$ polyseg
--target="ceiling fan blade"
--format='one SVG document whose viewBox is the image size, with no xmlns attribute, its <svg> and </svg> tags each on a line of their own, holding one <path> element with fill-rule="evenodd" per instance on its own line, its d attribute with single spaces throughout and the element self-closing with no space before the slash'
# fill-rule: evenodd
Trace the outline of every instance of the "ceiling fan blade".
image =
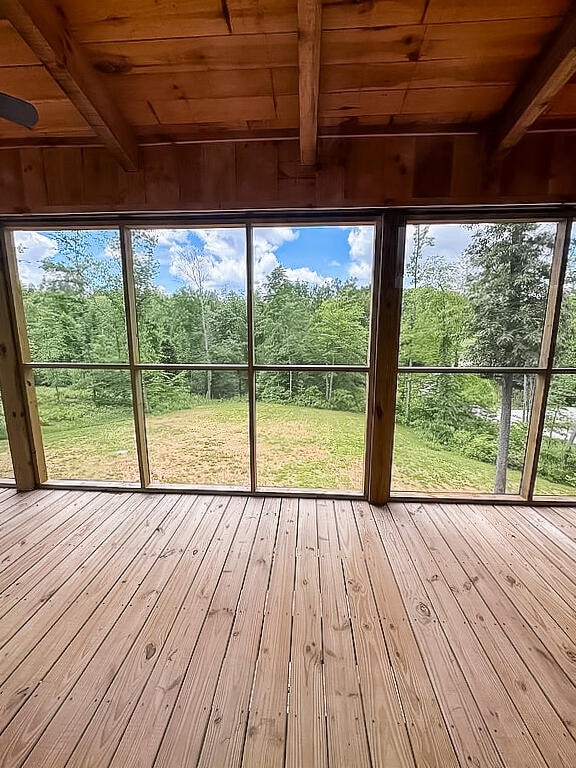
<svg viewBox="0 0 576 768">
<path fill-rule="evenodd" d="M 0 93 L 0 117 L 27 128 L 31 128 L 38 122 L 38 113 L 35 107 L 31 103 L 4 93 Z"/>
</svg>

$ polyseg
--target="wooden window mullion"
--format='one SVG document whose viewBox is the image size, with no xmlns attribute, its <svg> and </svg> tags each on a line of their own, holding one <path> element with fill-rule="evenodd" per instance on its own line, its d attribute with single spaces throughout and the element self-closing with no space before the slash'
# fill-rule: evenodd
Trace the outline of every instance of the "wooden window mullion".
<svg viewBox="0 0 576 768">
<path fill-rule="evenodd" d="M 562 297 L 570 240 L 572 220 L 567 219 L 558 222 L 553 254 L 545 319 L 540 354 L 539 367 L 545 370 L 537 375 L 527 439 L 525 458 L 520 487 L 520 495 L 530 502 L 533 498 L 545 420 L 548 397 L 552 376 L 562 301 Z"/>
<path fill-rule="evenodd" d="M 146 433 L 146 428 L 142 371 L 138 366 L 140 361 L 137 322 L 136 295 L 134 280 L 132 240 L 130 230 L 124 226 L 120 226 L 120 238 L 127 338 L 133 406 L 135 434 L 141 487 L 146 488 L 150 483 L 150 472 Z"/>
</svg>

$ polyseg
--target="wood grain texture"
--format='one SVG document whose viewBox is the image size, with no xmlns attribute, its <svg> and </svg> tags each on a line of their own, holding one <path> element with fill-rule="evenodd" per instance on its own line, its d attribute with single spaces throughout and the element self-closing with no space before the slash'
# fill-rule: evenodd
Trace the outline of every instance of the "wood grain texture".
<svg viewBox="0 0 576 768">
<path fill-rule="evenodd" d="M 555 203 L 576 199 L 576 178 L 565 171 L 576 158 L 576 145 L 561 136 L 531 133 L 510 152 L 504 164 L 499 165 L 486 183 L 483 139 L 478 136 L 396 136 L 365 138 L 319 139 L 317 167 L 296 171 L 300 163 L 298 141 L 209 143 L 174 146 L 147 146 L 142 149 L 142 172 L 127 175 L 114 160 L 106 159 L 106 150 L 97 148 L 55 147 L 33 150 L 0 150 L 0 214 L 32 212 L 228 210 L 254 208 L 383 206 L 420 204 Z M 326 183 L 327 178 L 338 179 L 338 184 Z"/>
<path fill-rule="evenodd" d="M 321 0 L 298 0 L 298 56 L 299 78 L 299 113 L 300 135 L 300 157 L 303 165 L 314 165 L 316 160 L 316 143 L 317 139 L 321 41 L 322 19 L 322 5 Z"/>
<path fill-rule="evenodd" d="M 576 71 L 576 7 L 572 6 L 559 23 L 555 33 L 545 46 L 539 55 L 528 68 L 517 88 L 500 113 L 492 121 L 490 139 L 495 153 L 504 151 L 515 145 L 540 115 L 544 113 L 554 98 L 572 77 Z"/>
<path fill-rule="evenodd" d="M 200 765 L 205 768 L 307 765 L 455 768 L 464 764 L 572 768 L 576 761 L 574 672 L 576 621 L 562 591 L 573 578 L 576 551 L 575 509 L 394 503 L 380 509 L 361 502 L 285 499 L 251 500 L 191 496 L 39 491 L 24 497 L 0 491 L 0 537 L 5 519 L 15 534 L 19 524 L 32 536 L 22 555 L 0 565 L 13 604 L 2 623 L 0 737 L 0 765 L 10 768 L 61 768 L 65 766 Z M 292 755 L 314 752 L 313 762 L 299 762 Z M 290 744 L 297 731 L 303 739 Z"/>
<path fill-rule="evenodd" d="M 36 0 L 3 0 L 2 12 L 29 46 L 95 132 L 126 169 L 133 170 L 138 166 L 138 150 L 132 130 L 116 105 L 110 98 L 101 81 L 90 65 L 83 51 L 77 44 L 63 22 L 62 17 L 52 4 Z"/>
</svg>

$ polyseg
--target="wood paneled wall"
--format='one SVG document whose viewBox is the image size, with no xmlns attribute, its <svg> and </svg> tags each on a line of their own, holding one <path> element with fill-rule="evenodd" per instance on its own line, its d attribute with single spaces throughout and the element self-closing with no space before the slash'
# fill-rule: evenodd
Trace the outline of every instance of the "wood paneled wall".
<svg viewBox="0 0 576 768">
<path fill-rule="evenodd" d="M 530 134 L 496 167 L 488 168 L 481 139 L 475 135 L 420 137 L 397 136 L 351 139 L 322 139 L 319 143 L 319 161 L 314 169 L 300 166 L 298 141 L 275 141 L 149 146 L 141 149 L 140 171 L 126 173 L 105 149 L 94 147 L 62 147 L 6 149 L 0 151 L 0 213 L 98 212 L 117 211 L 182 211 L 410 205 L 572 202 L 576 200 L 576 143 L 571 134 Z"/>
</svg>

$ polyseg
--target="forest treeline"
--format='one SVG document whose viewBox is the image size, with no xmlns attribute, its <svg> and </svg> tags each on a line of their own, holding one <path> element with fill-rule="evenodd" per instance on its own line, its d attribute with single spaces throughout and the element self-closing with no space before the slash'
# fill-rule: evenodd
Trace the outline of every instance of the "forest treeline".
<svg viewBox="0 0 576 768">
<path fill-rule="evenodd" d="M 401 366 L 536 366 L 538 362 L 548 288 L 553 234 L 549 228 L 530 223 L 472 225 L 470 242 L 459 261 L 452 262 L 438 255 L 429 227 L 416 227 L 406 263 L 399 362 Z M 33 360 L 71 362 L 127 362 L 127 347 L 121 266 L 115 238 L 99 242 L 95 233 L 64 231 L 50 234 L 59 248 L 44 259 L 42 283 L 22 289 Z M 217 291 L 211 286 L 209 258 L 192 246 L 182 246 L 178 255 L 184 284 L 171 294 L 158 287 L 159 266 L 153 230 L 134 234 L 137 320 L 141 362 L 159 364 L 246 364 L 248 346 L 245 295 L 235 290 Z M 534 383 L 532 376 L 405 373 L 398 380 L 397 421 L 417 431 L 427 441 L 497 465 L 495 490 L 505 491 L 506 469 L 522 467 L 528 418 Z M 317 285 L 290 281 L 280 265 L 258 286 L 254 298 L 254 345 L 257 364 L 289 364 L 363 365 L 368 362 L 371 290 L 352 281 L 332 281 Z M 308 373 L 280 371 L 257 374 L 257 397 L 264 401 L 361 412 L 366 404 L 366 376 L 356 373 Z M 246 398 L 246 372 L 226 371 L 180 371 L 168 368 L 144 373 L 147 409 L 154 413 L 184 408 L 204 399 Z M 549 413 L 552 420 L 539 467 L 548 479 L 576 483 L 576 461 L 566 440 L 556 439 L 567 426 L 564 409 L 576 405 L 576 381 L 564 376 L 552 388 Z M 114 371 L 83 372 L 78 370 L 44 369 L 36 372 L 37 387 L 49 387 L 57 394 L 63 387 L 83 390 L 100 407 L 130 407 L 130 389 L 127 375 Z M 569 274 L 561 321 L 558 350 L 562 366 L 576 365 L 574 325 L 574 295 Z"/>
</svg>

